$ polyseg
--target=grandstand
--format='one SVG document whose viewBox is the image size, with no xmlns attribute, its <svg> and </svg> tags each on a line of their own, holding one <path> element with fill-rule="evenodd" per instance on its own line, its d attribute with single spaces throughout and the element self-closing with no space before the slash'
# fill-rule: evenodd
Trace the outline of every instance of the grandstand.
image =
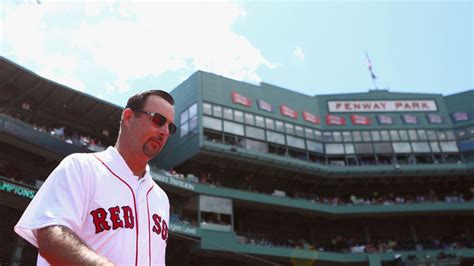
<svg viewBox="0 0 474 266">
<path fill-rule="evenodd" d="M 472 265 L 474 261 L 474 122 L 474 90 L 447 96 L 436 94 L 396 93 L 383 90 L 375 90 L 362 93 L 308 96 L 265 83 L 254 85 L 199 71 L 170 92 L 175 98 L 177 134 L 169 140 L 163 151 L 152 163 L 154 180 L 168 192 L 171 204 L 170 235 L 167 251 L 167 265 Z M 35 263 L 37 251 L 14 234 L 12 228 L 44 179 L 63 157 L 71 153 L 99 151 L 115 141 L 122 108 L 43 78 L 2 57 L 0 63 L 0 265 L 30 265 Z"/>
</svg>

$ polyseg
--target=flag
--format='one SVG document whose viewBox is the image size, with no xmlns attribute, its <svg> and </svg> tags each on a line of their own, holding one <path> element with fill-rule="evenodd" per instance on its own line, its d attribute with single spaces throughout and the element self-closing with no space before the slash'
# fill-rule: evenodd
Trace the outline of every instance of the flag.
<svg viewBox="0 0 474 266">
<path fill-rule="evenodd" d="M 232 95 L 232 99 L 233 103 L 238 104 L 240 104 L 247 107 L 251 107 L 252 103 L 252 101 L 250 99 L 235 92 L 232 92 L 231 95 Z"/>
<path fill-rule="evenodd" d="M 371 121 L 370 117 L 366 116 L 358 115 L 351 115 L 351 120 L 354 125 L 370 125 L 371 123 Z"/>
<path fill-rule="evenodd" d="M 372 79 L 376 80 L 375 79 L 377 78 L 373 72 L 373 68 L 372 70 L 373 66 L 372 63 L 369 58 L 367 51 L 366 54 L 365 52 L 366 56 L 369 71 L 371 74 Z"/>
<path fill-rule="evenodd" d="M 326 124 L 329 125 L 345 125 L 345 121 L 344 117 L 341 117 L 333 115 L 326 115 Z"/>
<path fill-rule="evenodd" d="M 434 124 L 441 124 L 443 123 L 443 119 L 442 116 L 434 114 L 427 114 L 427 116 L 429 123 Z"/>
<path fill-rule="evenodd" d="M 310 122 L 314 124 L 318 124 L 318 126 L 321 122 L 320 117 L 308 112 L 304 111 L 303 112 L 303 119 L 306 121 Z"/>
<path fill-rule="evenodd" d="M 281 104 L 280 107 L 280 113 L 284 116 L 290 117 L 294 119 L 297 119 L 298 117 L 298 112 L 297 112 L 291 108 L 285 105 Z"/>
<path fill-rule="evenodd" d="M 263 100 L 257 99 L 257 104 L 259 109 L 264 110 L 268 112 L 272 112 L 273 110 L 272 105 L 269 103 Z"/>
<path fill-rule="evenodd" d="M 389 124 L 389 125 L 393 124 L 393 120 L 392 116 L 388 115 L 378 115 L 377 117 L 380 124 Z"/>
<path fill-rule="evenodd" d="M 405 123 L 406 124 L 418 124 L 418 120 L 417 116 L 406 114 L 402 116 L 403 120 Z"/>
</svg>

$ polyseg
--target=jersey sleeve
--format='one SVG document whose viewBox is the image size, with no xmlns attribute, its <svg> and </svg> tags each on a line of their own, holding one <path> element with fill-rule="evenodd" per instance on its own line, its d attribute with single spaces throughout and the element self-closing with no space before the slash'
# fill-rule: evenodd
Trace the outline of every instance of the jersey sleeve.
<svg viewBox="0 0 474 266">
<path fill-rule="evenodd" d="M 87 193 L 88 189 L 85 183 L 80 161 L 77 155 L 72 155 L 65 158 L 52 173 L 48 177 L 26 209 L 16 226 L 14 228 L 15 232 L 32 244 L 38 248 L 38 244 L 35 230 L 52 225 L 63 225 L 75 232 L 79 230 L 85 218 L 84 212 L 87 202 Z"/>
</svg>

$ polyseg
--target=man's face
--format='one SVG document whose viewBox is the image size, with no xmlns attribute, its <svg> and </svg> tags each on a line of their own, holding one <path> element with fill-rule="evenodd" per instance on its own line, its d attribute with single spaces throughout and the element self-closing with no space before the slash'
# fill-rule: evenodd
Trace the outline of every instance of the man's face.
<svg viewBox="0 0 474 266">
<path fill-rule="evenodd" d="M 128 143 L 133 153 L 137 153 L 133 156 L 143 157 L 148 161 L 157 155 L 163 148 L 169 136 L 169 131 L 168 127 L 170 123 L 174 123 L 174 109 L 172 105 L 159 96 L 151 95 L 148 98 L 142 110 L 149 112 L 156 112 L 161 114 L 166 117 L 167 121 L 166 124 L 160 127 L 153 122 L 150 115 L 138 113 L 138 117 L 134 116 L 130 119 L 128 134 Z"/>
</svg>

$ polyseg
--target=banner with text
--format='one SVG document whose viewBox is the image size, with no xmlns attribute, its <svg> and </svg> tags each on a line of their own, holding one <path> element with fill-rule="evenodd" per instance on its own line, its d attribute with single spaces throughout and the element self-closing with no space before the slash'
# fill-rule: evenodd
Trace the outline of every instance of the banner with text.
<svg viewBox="0 0 474 266">
<path fill-rule="evenodd" d="M 371 120 L 370 117 L 366 116 L 358 115 L 351 115 L 351 118 L 352 124 L 357 125 L 369 125 L 371 124 Z"/>
<path fill-rule="evenodd" d="M 345 119 L 342 117 L 337 116 L 333 115 L 326 115 L 326 124 L 329 125 L 345 125 Z"/>
<path fill-rule="evenodd" d="M 388 100 L 374 101 L 327 101 L 329 112 L 405 112 L 428 111 L 438 111 L 437 106 L 435 100 Z"/>
<path fill-rule="evenodd" d="M 252 103 L 252 101 L 250 99 L 235 92 L 232 92 L 232 100 L 234 104 L 240 104 L 247 107 L 251 107 Z"/>
<path fill-rule="evenodd" d="M 283 116 L 285 116 L 295 119 L 299 118 L 298 117 L 298 112 L 285 105 L 281 104 L 283 105 L 280 105 L 280 111 Z"/>
<path fill-rule="evenodd" d="M 304 111 L 302 112 L 303 116 L 303 119 L 308 122 L 319 125 L 321 122 L 321 121 L 320 117 L 308 112 Z"/>
</svg>

